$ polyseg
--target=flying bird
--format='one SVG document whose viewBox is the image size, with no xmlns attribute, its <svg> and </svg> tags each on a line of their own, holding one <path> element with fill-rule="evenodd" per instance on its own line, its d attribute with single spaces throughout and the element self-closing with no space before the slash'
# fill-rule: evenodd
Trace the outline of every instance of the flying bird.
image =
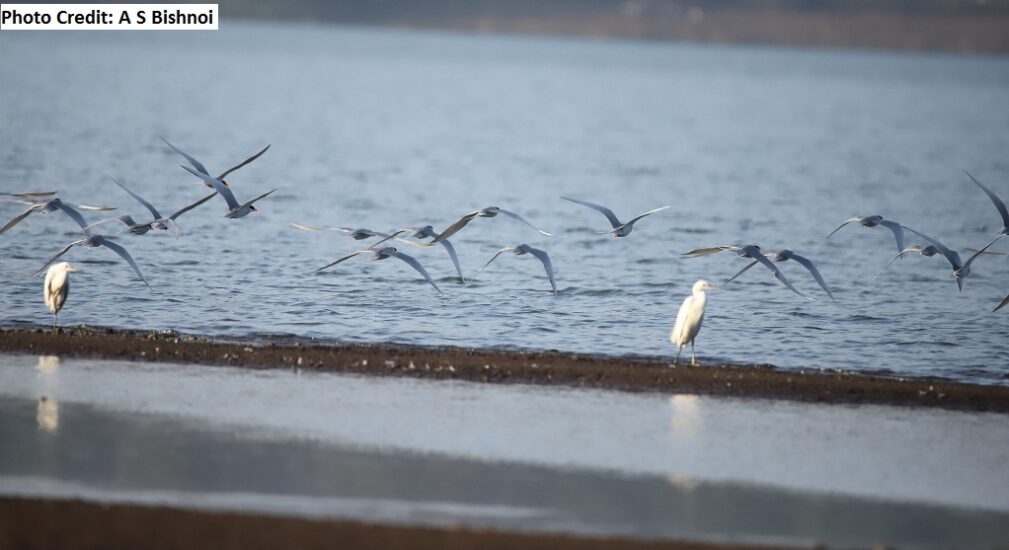
<svg viewBox="0 0 1009 550">
<path fill-rule="evenodd" d="M 20 202 L 25 200 L 29 200 L 41 198 L 50 197 L 57 194 L 57 192 L 54 191 L 50 192 L 26 192 L 14 193 L 0 192 L 0 202 Z"/>
<path fill-rule="evenodd" d="M 466 214 L 456 222 L 444 230 L 433 240 L 425 244 L 425 246 L 430 246 L 441 242 L 455 234 L 475 218 L 479 217 L 488 218 L 493 218 L 500 214 L 513 218 L 541 233 L 546 236 L 554 236 L 551 233 L 541 230 L 517 214 L 495 206 L 491 206 L 483 209 Z"/>
<path fill-rule="evenodd" d="M 994 312 L 998 311 L 1000 309 L 1008 304 L 1009 304 L 1009 295 L 1007 295 L 993 311 Z"/>
<path fill-rule="evenodd" d="M 69 293 L 70 283 L 69 272 L 81 271 L 81 269 L 74 266 L 67 262 L 61 262 L 49 268 L 45 276 L 43 294 L 46 306 L 54 314 L 53 328 L 57 327 L 58 314 L 64 305 Z"/>
<path fill-rule="evenodd" d="M 36 275 L 40 273 L 75 246 L 81 246 L 89 248 L 94 248 L 103 246 L 113 251 L 129 264 L 133 269 L 141 280 L 149 287 L 151 287 L 144 277 L 139 267 L 125 248 L 101 235 L 97 235 L 92 232 L 81 215 L 76 211 L 66 205 L 62 205 L 61 209 L 79 225 L 86 236 L 85 238 L 71 243 L 65 247 L 62 251 L 47 261 L 39 270 L 35 272 Z"/>
<path fill-rule="evenodd" d="M 601 205 L 584 200 L 566 197 L 561 196 L 562 199 L 588 207 L 598 211 L 605 215 L 612 227 L 612 230 L 597 232 L 600 234 L 609 234 L 615 238 L 627 237 L 632 231 L 634 224 L 642 218 L 669 208 L 669 206 L 664 206 L 648 211 L 637 216 L 625 223 L 620 221 L 610 209 Z"/>
<path fill-rule="evenodd" d="M 385 233 L 379 232 L 364 228 L 336 227 L 328 227 L 312 226 L 296 223 L 291 223 L 292 226 L 303 231 L 314 232 L 339 232 L 347 234 L 351 238 L 355 240 L 362 240 L 374 237 L 388 237 L 389 235 Z"/>
<path fill-rule="evenodd" d="M 894 262 L 905 254 L 912 253 L 917 253 L 925 257 L 931 257 L 941 252 L 933 245 L 928 245 L 924 246 L 918 245 L 911 245 L 901 251 L 890 260 L 873 278 L 873 281 Z"/>
<path fill-rule="evenodd" d="M 130 234 L 137 235 L 143 235 L 152 230 L 170 232 L 178 239 L 180 235 L 180 231 L 175 221 L 181 215 L 213 198 L 217 193 L 212 193 L 196 202 L 184 207 L 167 218 L 163 217 L 157 209 L 150 203 L 128 188 L 121 182 L 114 178 L 109 178 L 115 183 L 133 197 L 151 212 L 154 220 L 147 223 L 137 223 L 130 215 L 124 215 L 103 220 L 89 225 L 88 229 L 110 222 L 118 221 L 126 225 Z"/>
<path fill-rule="evenodd" d="M 765 257 L 769 257 L 773 263 L 778 263 L 793 260 L 799 263 L 808 270 L 816 281 L 832 300 L 835 300 L 830 290 L 813 262 L 806 258 L 786 249 L 776 252 L 766 251 Z M 756 259 L 749 264 L 721 285 L 723 287 L 760 262 Z"/>
<path fill-rule="evenodd" d="M 443 293 L 427 272 L 415 258 L 400 252 L 394 247 L 372 247 L 359 250 L 317 269 L 316 272 L 320 272 L 362 253 L 370 253 L 370 259 L 373 261 L 383 260 L 392 257 L 397 258 L 408 264 L 420 273 L 435 289 L 439 294 Z"/>
<path fill-rule="evenodd" d="M 554 271 L 550 257 L 545 251 L 531 247 L 525 243 L 519 245 L 506 247 L 498 251 L 477 273 L 477 276 L 498 257 L 504 252 L 511 251 L 516 255 L 520 255 L 531 254 L 541 261 L 543 265 L 554 293 L 557 294 Z"/>
<path fill-rule="evenodd" d="M 677 354 L 673 364 L 678 364 L 681 351 L 687 344 L 691 344 L 691 365 L 696 365 L 694 342 L 703 322 L 707 298 L 706 290 L 717 290 L 718 288 L 703 280 L 699 280 L 693 284 L 691 296 L 685 298 L 678 311 L 674 326 L 670 335 L 670 342 L 677 346 Z"/>
<path fill-rule="evenodd" d="M 688 258 L 695 258 L 725 251 L 731 252 L 740 257 L 754 260 L 768 268 L 780 282 L 786 286 L 795 293 L 807 299 L 812 299 L 795 289 L 778 267 L 762 253 L 761 248 L 757 245 L 749 244 L 751 245 L 723 245 L 712 247 L 698 248 L 682 255 Z"/>
<path fill-rule="evenodd" d="M 413 232 L 408 236 L 417 239 L 422 239 L 433 238 L 444 247 L 452 262 L 459 276 L 460 282 L 465 283 L 465 279 L 455 248 L 449 240 L 445 239 L 437 240 L 440 236 L 430 225 L 420 227 L 404 228 L 408 232 Z M 411 241 L 405 240 L 411 244 L 418 244 Z"/>
<path fill-rule="evenodd" d="M 880 226 L 888 228 L 894 235 L 898 252 L 902 251 L 905 247 L 904 240 L 903 226 L 897 222 L 886 220 L 878 215 L 860 217 L 857 216 L 849 218 L 830 233 L 825 239 L 828 239 L 839 230 L 850 223 L 855 222 L 859 223 L 861 226 L 870 228 Z"/>
<path fill-rule="evenodd" d="M 166 144 L 177 153 L 182 156 L 199 172 L 209 178 L 213 177 L 203 164 L 188 154 L 182 151 L 169 142 L 164 137 L 160 137 Z M 237 165 L 225 171 L 215 178 L 221 182 L 226 187 L 231 187 L 224 179 L 231 173 L 243 167 L 257 159 L 269 149 L 269 144 L 261 150 Z M 204 180 L 205 185 L 209 187 L 214 187 L 210 182 Z"/>
<path fill-rule="evenodd" d="M 979 256 L 984 253 L 986 249 L 994 244 L 997 240 L 992 241 L 970 257 L 966 262 L 962 262 L 958 253 L 951 250 L 938 241 L 930 237 L 907 226 L 902 226 L 907 230 L 911 231 L 935 247 L 949 262 L 953 270 L 953 275 L 957 283 L 959 291 L 962 291 L 963 285 L 963 280 L 971 274 L 971 266 L 974 260 Z"/>
<path fill-rule="evenodd" d="M 42 213 L 44 214 L 58 210 L 63 212 L 80 224 L 83 222 L 83 217 L 75 209 L 75 207 L 83 210 L 100 211 L 114 210 L 114 208 L 102 207 L 83 205 L 72 205 L 65 203 L 60 198 L 55 198 L 43 201 L 19 200 L 16 201 L 31 205 L 12 219 L 0 229 L 0 234 L 2 234 L 16 225 L 32 213 Z"/>
<path fill-rule="evenodd" d="M 997 196 L 968 172 L 964 169 L 964 173 L 987 195 L 994 205 L 1002 218 L 1003 228 L 997 232 L 992 244 L 1003 237 L 1009 234 L 1009 212 L 1004 202 Z"/>
<path fill-rule="evenodd" d="M 217 178 L 213 178 L 191 168 L 183 165 L 181 167 L 196 176 L 202 179 L 213 187 L 226 201 L 229 211 L 224 217 L 236 219 L 244 217 L 253 212 L 259 211 L 254 205 L 254 203 L 268 196 L 276 191 L 276 188 L 260 195 L 251 200 L 244 203 L 239 203 L 230 188 L 225 185 L 223 181 Z"/>
</svg>

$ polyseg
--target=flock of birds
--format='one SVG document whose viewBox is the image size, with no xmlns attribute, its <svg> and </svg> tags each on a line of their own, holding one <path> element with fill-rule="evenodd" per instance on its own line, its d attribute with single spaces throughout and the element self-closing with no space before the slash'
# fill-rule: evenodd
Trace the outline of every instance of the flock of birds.
<svg viewBox="0 0 1009 550">
<path fill-rule="evenodd" d="M 168 232 L 179 238 L 177 218 L 219 195 L 226 203 L 226 218 L 242 218 L 257 210 L 254 204 L 277 191 L 273 189 L 243 203 L 237 199 L 226 177 L 259 158 L 269 149 L 269 145 L 216 177 L 199 161 L 162 138 L 166 145 L 187 161 L 180 166 L 213 190 L 208 195 L 166 216 L 149 202 L 115 178 L 109 178 L 150 212 L 150 221 L 138 222 L 128 214 L 88 223 L 80 211 L 108 211 L 114 208 L 66 203 L 53 192 L 0 193 L 0 204 L 13 203 L 28 206 L 0 228 L 0 236 L 32 214 L 60 211 L 79 226 L 84 237 L 70 243 L 45 263 L 35 274 L 47 270 L 44 283 L 44 301 L 53 315 L 54 328 L 69 292 L 69 273 L 82 270 L 66 262 L 53 263 L 76 246 L 91 248 L 104 247 L 115 253 L 131 267 L 142 282 L 150 287 L 140 268 L 125 247 L 96 232 L 97 227 L 117 222 L 126 227 L 125 233 L 139 237 L 150 232 Z M 451 259 L 461 282 L 466 282 L 456 251 L 449 239 L 476 219 L 502 216 L 518 221 L 545 236 L 553 235 L 537 227 L 517 213 L 493 206 L 466 214 L 439 233 L 432 226 L 404 227 L 388 233 L 362 228 L 313 226 L 297 223 L 290 224 L 300 230 L 314 232 L 343 232 L 356 241 L 378 238 L 369 246 L 355 251 L 317 269 L 323 271 L 361 254 L 369 254 L 372 260 L 396 258 L 411 266 L 441 295 L 441 290 L 418 260 L 392 246 L 383 246 L 391 240 L 419 247 L 442 246 Z M 686 253 L 684 257 L 692 259 L 726 251 L 751 261 L 719 287 L 702 280 L 697 281 L 679 309 L 669 340 L 677 347 L 676 363 L 687 344 L 691 345 L 691 364 L 696 364 L 694 342 L 703 322 L 707 291 L 724 287 L 758 264 L 766 268 L 781 284 L 803 298 L 812 299 L 795 288 L 777 265 L 791 260 L 803 266 L 832 301 L 834 296 L 813 261 L 790 250 L 768 251 L 755 244 L 736 244 L 699 248 Z M 957 253 L 930 236 L 892 220 L 876 215 L 849 218 L 827 235 L 828 239 L 847 225 L 855 223 L 868 228 L 883 227 L 893 232 L 898 253 L 877 273 L 877 277 L 897 259 L 913 252 L 928 257 L 940 254 L 948 261 L 959 290 L 963 289 L 964 279 L 970 275 L 972 262 L 1009 233 L 1009 212 L 1003 200 L 965 170 L 965 175 L 989 197 L 1002 219 L 1003 227 L 990 242 L 978 250 L 964 262 Z M 607 218 L 611 228 L 597 233 L 618 238 L 630 236 L 636 222 L 670 207 L 664 206 L 650 210 L 623 222 L 608 207 L 582 199 L 560 197 L 564 200 L 598 211 Z M 481 272 L 505 252 L 536 257 L 542 264 L 554 293 L 557 289 L 553 265 L 547 251 L 523 244 L 500 248 L 477 273 Z M 906 246 L 905 230 L 919 238 L 926 244 Z M 1009 303 L 1007 295 L 992 311 L 997 311 Z"/>
</svg>

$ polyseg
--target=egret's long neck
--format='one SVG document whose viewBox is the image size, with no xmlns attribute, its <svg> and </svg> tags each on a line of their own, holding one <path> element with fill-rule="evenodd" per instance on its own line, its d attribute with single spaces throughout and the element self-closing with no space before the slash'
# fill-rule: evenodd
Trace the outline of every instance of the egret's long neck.
<svg viewBox="0 0 1009 550">
<path fill-rule="evenodd" d="M 692 293 L 695 300 L 702 305 L 706 303 L 706 292 L 702 289 L 698 289 Z"/>
</svg>

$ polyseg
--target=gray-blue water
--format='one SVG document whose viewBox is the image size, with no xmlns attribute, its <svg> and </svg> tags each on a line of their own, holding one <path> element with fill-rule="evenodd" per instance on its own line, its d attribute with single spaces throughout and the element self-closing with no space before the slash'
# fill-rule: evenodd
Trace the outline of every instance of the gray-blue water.
<svg viewBox="0 0 1009 550">
<path fill-rule="evenodd" d="M 611 354 L 672 354 L 667 336 L 680 302 L 697 278 L 722 282 L 746 263 L 728 254 L 684 261 L 677 256 L 694 247 L 736 242 L 791 249 L 816 261 L 839 300 L 833 304 L 794 261 L 781 266 L 798 288 L 819 300 L 800 300 L 758 267 L 711 298 L 697 350 L 706 359 L 879 371 L 1006 384 L 1009 372 L 1008 317 L 989 312 L 1009 290 L 1009 257 L 983 257 L 960 294 L 942 258 L 907 257 L 874 282 L 869 279 L 896 251 L 887 230 L 847 227 L 827 242 L 824 236 L 849 215 L 881 214 L 931 234 L 958 250 L 983 245 L 1002 224 L 990 201 L 959 171 L 965 167 L 1009 200 L 1009 59 L 501 37 L 309 26 L 226 23 L 219 32 L 0 33 L 0 191 L 59 189 L 66 200 L 115 205 L 139 218 L 146 213 L 104 176 L 121 176 L 151 201 L 169 211 L 206 193 L 158 138 L 162 134 L 218 172 L 271 142 L 270 152 L 229 179 L 240 200 L 279 186 L 255 216 L 230 221 L 219 199 L 179 219 L 184 236 L 122 237 L 155 288 L 147 290 L 109 250 L 73 250 L 67 257 L 88 269 L 75 277 L 62 323 L 146 327 L 215 335 L 294 334 L 339 340 L 558 349 Z M 446 226 L 463 213 L 492 204 L 511 209 L 557 235 L 550 239 L 506 218 L 478 219 L 453 239 L 469 274 L 502 246 L 527 242 L 552 254 L 561 292 L 554 296 L 536 259 L 504 255 L 476 281 L 460 287 L 443 249 L 400 246 L 428 267 L 446 293 L 441 298 L 403 262 L 355 259 L 319 276 L 313 269 L 359 247 L 339 234 L 307 234 L 291 228 L 289 222 L 390 229 L 407 224 Z M 5 324 L 50 322 L 34 270 L 76 236 L 73 223 L 59 215 L 32 216 L 0 238 L 0 320 Z M 608 204 L 623 218 L 667 203 L 673 207 L 641 222 L 626 240 L 595 235 L 607 226 L 601 214 L 558 199 L 563 193 Z M 5 220 L 18 212 L 16 205 L 0 205 Z"/>
</svg>

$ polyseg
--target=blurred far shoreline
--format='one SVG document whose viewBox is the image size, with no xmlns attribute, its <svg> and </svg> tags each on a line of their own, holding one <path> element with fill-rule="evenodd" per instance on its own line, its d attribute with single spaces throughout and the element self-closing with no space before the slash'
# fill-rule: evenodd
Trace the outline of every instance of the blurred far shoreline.
<svg viewBox="0 0 1009 550">
<path fill-rule="evenodd" d="M 222 19 L 277 20 L 486 33 L 712 43 L 995 54 L 1009 53 L 1009 0 L 714 0 L 687 2 L 676 0 L 441 0 L 309 0 L 289 3 L 282 0 L 235 0 L 221 3 Z"/>
</svg>

